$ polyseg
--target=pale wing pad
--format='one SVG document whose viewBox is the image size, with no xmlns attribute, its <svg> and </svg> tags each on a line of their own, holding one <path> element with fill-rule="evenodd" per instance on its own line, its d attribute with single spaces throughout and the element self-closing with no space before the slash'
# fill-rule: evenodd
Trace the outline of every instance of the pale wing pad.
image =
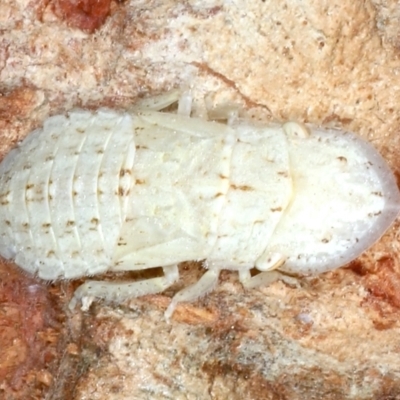
<svg viewBox="0 0 400 400">
<path fill-rule="evenodd" d="M 237 132 L 237 142 L 233 150 L 230 175 L 230 184 L 226 198 L 226 202 L 221 212 L 217 242 L 207 260 L 209 267 L 227 268 L 236 269 L 253 267 L 258 257 L 262 254 L 270 240 L 278 223 L 290 200 L 292 192 L 291 174 L 290 170 L 287 139 L 281 127 L 266 128 L 242 123 L 235 127 Z"/>
<path fill-rule="evenodd" d="M 136 155 L 133 176 L 135 184 L 130 196 L 128 215 L 122 228 L 119 243 L 114 255 L 115 265 L 114 270 L 141 269 L 163 265 L 173 264 L 188 260 L 200 260 L 206 258 L 215 243 L 221 211 L 229 184 L 229 175 L 232 150 L 234 145 L 233 132 L 229 127 L 203 120 L 165 114 L 148 112 L 139 115 L 135 122 L 135 133 Z"/>
</svg>

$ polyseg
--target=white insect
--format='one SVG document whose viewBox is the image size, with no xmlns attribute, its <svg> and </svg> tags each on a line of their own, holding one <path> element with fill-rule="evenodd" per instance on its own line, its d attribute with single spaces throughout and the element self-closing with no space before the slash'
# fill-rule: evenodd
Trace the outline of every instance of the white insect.
<svg viewBox="0 0 400 400">
<path fill-rule="evenodd" d="M 244 287 L 254 287 L 285 277 L 277 270 L 291 274 L 319 273 L 337 268 L 353 260 L 376 241 L 392 223 L 400 211 L 400 195 L 393 175 L 383 159 L 371 146 L 355 135 L 336 130 L 308 130 L 299 124 L 267 125 L 233 118 L 226 124 L 189 117 L 190 103 L 187 96 L 180 101 L 177 114 L 156 111 L 177 100 L 175 92 L 142 103 L 128 113 L 102 109 L 95 112 L 77 110 L 48 118 L 42 128 L 33 132 L 15 149 L 8 154 L 0 165 L 0 255 L 45 280 L 73 279 L 111 271 L 143 270 L 161 266 L 164 272 L 162 277 L 126 283 L 119 282 L 88 281 L 78 288 L 70 304 L 72 309 L 80 299 L 86 308 L 95 297 L 119 301 L 124 299 L 163 291 L 179 278 L 178 263 L 189 260 L 202 260 L 206 271 L 199 281 L 175 294 L 166 312 L 167 319 L 171 316 L 178 302 L 194 300 L 214 288 L 222 269 L 237 270 Z M 252 277 L 250 271 L 254 267 L 261 272 Z"/>
</svg>

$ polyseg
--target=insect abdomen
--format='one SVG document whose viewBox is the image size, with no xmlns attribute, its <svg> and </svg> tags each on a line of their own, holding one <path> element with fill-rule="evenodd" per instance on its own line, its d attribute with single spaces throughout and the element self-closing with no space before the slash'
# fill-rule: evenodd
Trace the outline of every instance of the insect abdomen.
<svg viewBox="0 0 400 400">
<path fill-rule="evenodd" d="M 15 257 L 16 264 L 44 279 L 71 278 L 102 272 L 108 268 L 123 219 L 124 219 L 121 192 L 129 189 L 130 185 L 122 171 L 131 170 L 134 159 L 134 147 L 132 131 L 132 121 L 129 116 L 101 110 L 95 114 L 84 111 L 75 111 L 66 116 L 57 116 L 49 118 L 42 129 L 36 131 L 16 150 L 7 156 L 0 169 L 0 181 L 2 204 L 0 208 L 1 228 L 1 251 L 4 256 Z"/>
</svg>

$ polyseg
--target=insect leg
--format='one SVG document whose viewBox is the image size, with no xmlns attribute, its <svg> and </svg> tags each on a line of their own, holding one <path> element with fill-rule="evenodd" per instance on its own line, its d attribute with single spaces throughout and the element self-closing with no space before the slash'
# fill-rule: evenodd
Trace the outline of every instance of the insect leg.
<svg viewBox="0 0 400 400">
<path fill-rule="evenodd" d="M 169 320 L 173 313 L 178 303 L 186 301 L 192 301 L 206 294 L 212 290 L 216 285 L 218 281 L 220 270 L 218 269 L 210 269 L 195 283 L 179 291 L 175 295 L 172 299 L 170 304 L 164 314 L 167 321 Z"/>
<path fill-rule="evenodd" d="M 261 271 L 269 271 L 274 270 L 278 268 L 284 264 L 286 258 L 281 254 L 279 253 L 267 253 L 265 252 L 256 260 L 255 265 L 256 268 Z"/>
<path fill-rule="evenodd" d="M 240 112 L 240 108 L 236 105 L 228 103 L 226 104 L 216 106 L 218 107 L 213 107 L 209 106 L 207 109 L 208 117 L 209 120 L 214 120 L 218 121 L 220 120 L 227 121 L 227 124 L 232 126 L 236 122 L 238 121 Z"/>
<path fill-rule="evenodd" d="M 174 89 L 159 95 L 147 97 L 139 100 L 135 103 L 135 105 L 130 108 L 129 111 L 134 112 L 138 110 L 152 110 L 156 111 L 164 109 L 173 104 L 177 102 L 181 96 L 182 91 L 178 89 Z"/>
<path fill-rule="evenodd" d="M 178 106 L 177 114 L 180 115 L 185 116 L 189 116 L 191 115 L 192 107 L 192 96 L 190 91 L 186 91 L 181 94 L 181 95 L 179 99 Z"/>
<path fill-rule="evenodd" d="M 82 310 L 86 311 L 90 306 L 92 302 L 95 298 L 101 298 L 107 301 L 112 301 L 121 302 L 127 299 L 145 295 L 158 293 L 163 291 L 179 279 L 179 271 L 177 265 L 163 266 L 164 276 L 155 278 L 147 279 L 135 282 L 116 282 L 94 281 L 88 281 L 79 286 L 69 304 L 69 309 L 73 310 L 81 299 L 82 303 Z"/>
<path fill-rule="evenodd" d="M 239 270 L 239 279 L 243 286 L 248 289 L 260 286 L 267 286 L 278 280 L 282 280 L 286 283 L 292 286 L 298 286 L 298 283 L 297 279 L 284 274 L 278 271 L 273 270 L 262 272 L 259 274 L 252 277 L 249 269 L 245 270 Z"/>
<path fill-rule="evenodd" d="M 162 110 L 175 103 L 178 102 L 178 106 L 177 115 L 190 116 L 192 109 L 192 96 L 190 91 L 183 91 L 178 89 L 174 89 L 160 95 L 155 96 L 151 96 L 137 101 L 135 105 L 129 109 L 132 112 L 143 110 L 152 110 L 157 111 Z"/>
<path fill-rule="evenodd" d="M 310 133 L 306 126 L 300 123 L 294 122 L 285 122 L 287 123 L 283 124 L 283 129 L 287 136 L 292 137 L 297 137 L 305 139 L 309 137 L 310 137 Z"/>
<path fill-rule="evenodd" d="M 281 253 L 276 253 L 268 254 L 264 253 L 256 260 L 255 267 L 262 272 L 252 277 L 249 269 L 239 270 L 239 279 L 245 288 L 252 288 L 263 285 L 268 285 L 280 279 L 291 285 L 297 285 L 297 281 L 293 278 L 283 274 L 276 270 L 283 265 L 285 261 L 285 257 Z"/>
</svg>

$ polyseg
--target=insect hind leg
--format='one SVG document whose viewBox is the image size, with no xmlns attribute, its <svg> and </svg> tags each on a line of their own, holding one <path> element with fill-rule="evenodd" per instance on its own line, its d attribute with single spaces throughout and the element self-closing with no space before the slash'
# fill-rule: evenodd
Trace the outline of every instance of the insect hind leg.
<svg viewBox="0 0 400 400">
<path fill-rule="evenodd" d="M 186 302 L 192 301 L 200 297 L 205 295 L 211 291 L 216 285 L 218 281 L 220 270 L 213 269 L 209 269 L 197 282 L 179 291 L 175 295 L 172 299 L 170 304 L 164 314 L 167 321 L 168 321 L 174 312 L 176 307 L 178 303 L 188 301 Z"/>
<path fill-rule="evenodd" d="M 155 294 L 163 291 L 179 279 L 179 271 L 177 265 L 172 265 L 163 267 L 164 276 L 132 282 L 116 282 L 94 281 L 88 281 L 77 288 L 69 304 L 69 309 L 72 310 L 75 308 L 79 301 L 82 301 L 82 310 L 86 311 L 88 309 L 95 298 L 101 298 L 109 302 L 121 302 L 127 299 L 151 294 Z"/>
</svg>

